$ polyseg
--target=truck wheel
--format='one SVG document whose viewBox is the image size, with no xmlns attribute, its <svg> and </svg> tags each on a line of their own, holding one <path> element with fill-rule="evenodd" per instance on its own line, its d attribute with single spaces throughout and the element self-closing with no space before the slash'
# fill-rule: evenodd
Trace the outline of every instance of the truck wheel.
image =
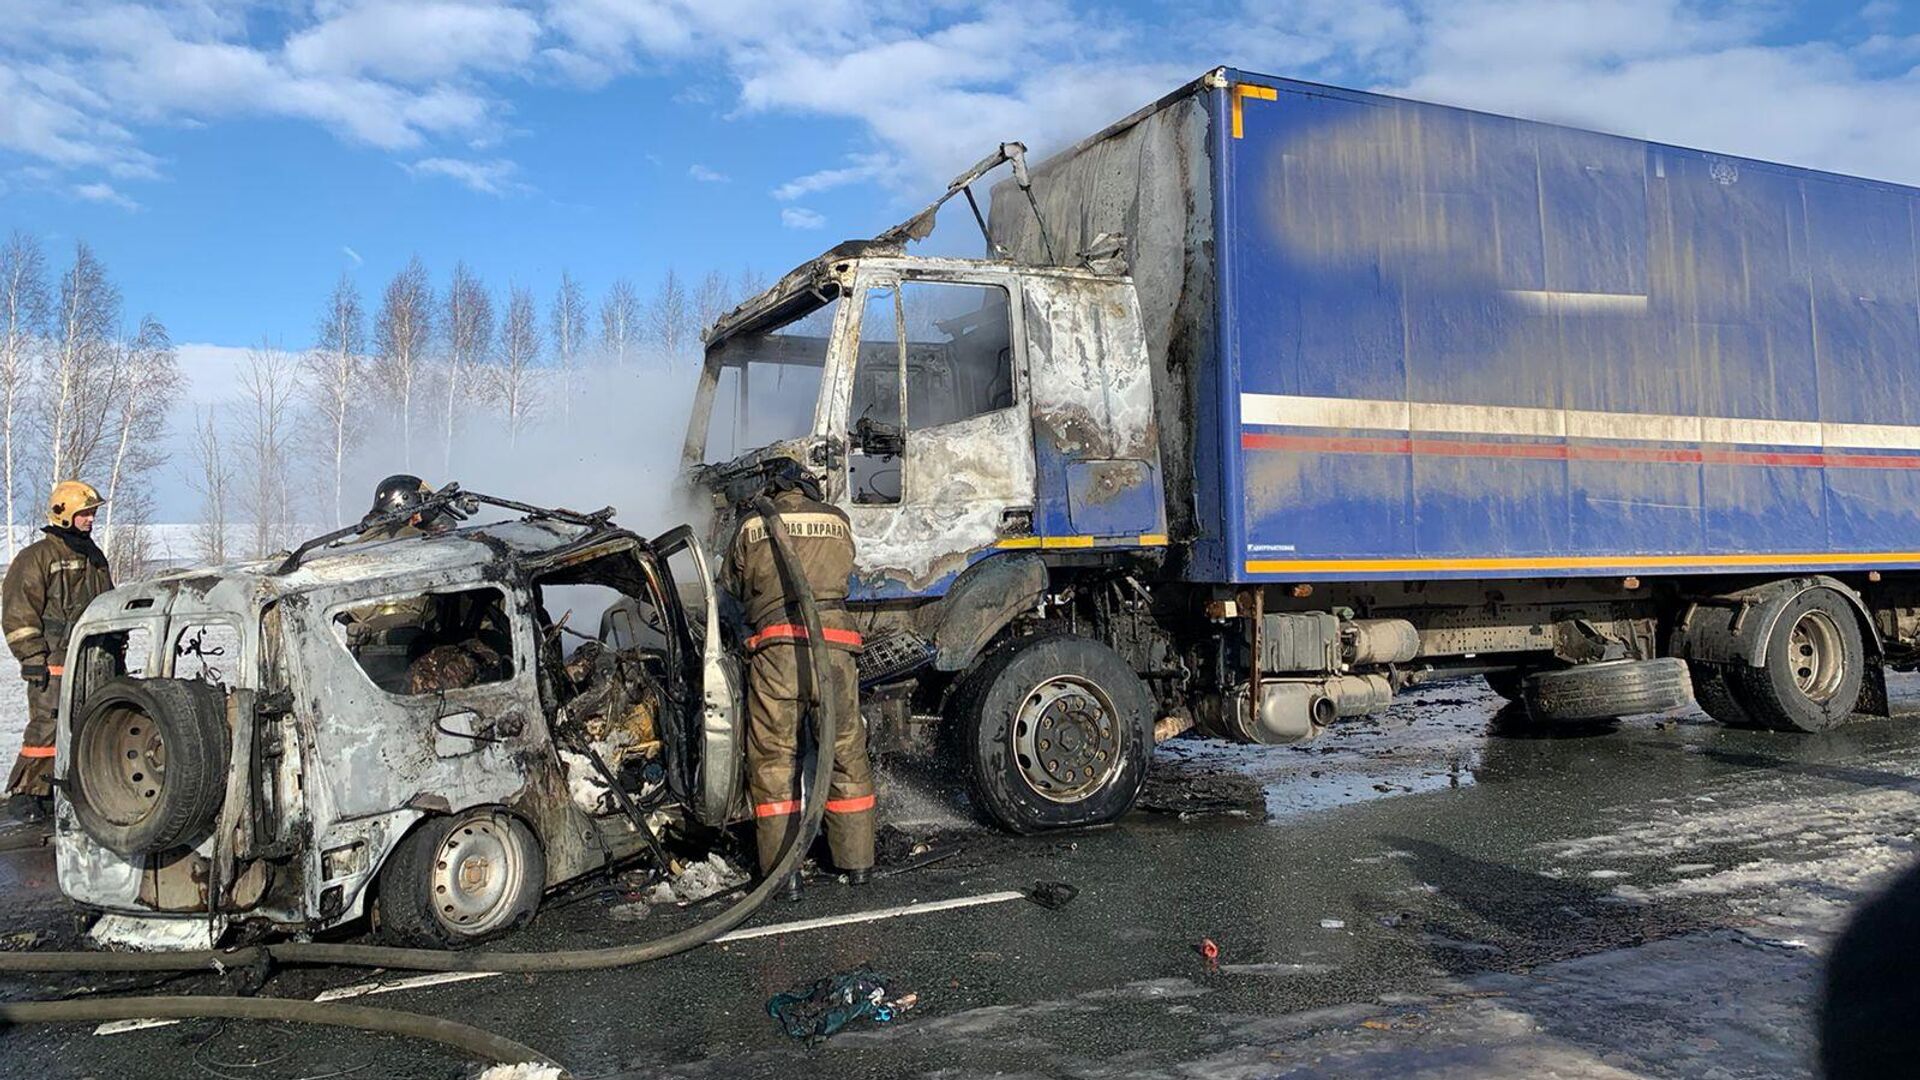
<svg viewBox="0 0 1920 1080">
<path fill-rule="evenodd" d="M 1686 663 L 1674 657 L 1650 660 L 1621 660 L 1600 662 L 1532 674 L 1525 679 L 1525 702 L 1529 715 L 1540 721 L 1584 721 L 1660 712 L 1685 704 L 1692 698 Z"/>
<path fill-rule="evenodd" d="M 1074 636 L 1050 635 L 1015 640 L 988 654 L 957 688 L 949 714 L 952 743 L 965 770 L 973 801 L 993 822 L 1017 834 L 1113 821 L 1133 807 L 1144 785 L 1152 746 L 1153 703 L 1150 692 L 1119 655 L 1100 643 Z"/>
<path fill-rule="evenodd" d="M 1520 702 L 1523 697 L 1526 672 L 1515 669 L 1503 671 L 1491 672 L 1484 675 L 1484 681 L 1494 693 L 1510 702 Z"/>
<path fill-rule="evenodd" d="M 1776 622 L 1761 650 L 1762 666 L 1735 664 L 1726 669 L 1737 696 L 1761 725 L 1779 731 L 1815 732 L 1825 730 L 1849 717 L 1860 696 L 1867 661 L 1861 632 L 1850 604 L 1830 589 L 1814 588 L 1791 600 Z"/>
<path fill-rule="evenodd" d="M 1754 714 L 1729 680 L 1726 665 L 1707 662 L 1689 662 L 1689 670 L 1693 683 L 1696 702 L 1708 716 L 1723 726 L 1740 729 L 1757 729 L 1766 727 Z"/>
<path fill-rule="evenodd" d="M 168 850 L 197 841 L 213 828 L 225 795 L 230 748 L 224 697 L 219 689 L 199 680 L 118 677 L 88 695 L 84 710 L 72 728 L 67 798 L 82 829 L 100 844 L 129 858 Z"/>
<path fill-rule="evenodd" d="M 533 917 L 544 889 L 544 854 L 530 829 L 515 816 L 496 809 L 482 808 L 426 821 L 402 840 L 380 871 L 374 913 L 382 934 L 404 944 L 426 948 L 455 949 L 467 947 L 521 926 Z"/>
</svg>

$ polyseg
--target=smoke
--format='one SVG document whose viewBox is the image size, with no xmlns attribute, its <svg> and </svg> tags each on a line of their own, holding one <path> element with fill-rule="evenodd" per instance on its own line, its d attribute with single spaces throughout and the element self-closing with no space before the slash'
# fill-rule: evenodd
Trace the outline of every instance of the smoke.
<svg viewBox="0 0 1920 1080">
<path fill-rule="evenodd" d="M 436 476 L 423 462 L 439 465 L 443 447 L 425 437 L 416 441 L 410 471 L 400 450 L 398 432 L 373 431 L 352 463 L 355 499 L 370 502 L 375 485 L 388 474 L 413 471 L 434 488 L 457 480 L 463 488 L 543 506 L 592 511 L 609 505 L 617 508 L 616 523 L 648 537 L 690 520 L 692 507 L 677 497 L 680 456 L 699 367 L 684 361 L 678 365 L 583 369 L 572 374 L 572 394 L 566 396 L 559 372 L 542 371 L 539 407 L 512 433 L 499 407 L 475 403 L 458 419 L 451 457 L 452 476 Z"/>
</svg>

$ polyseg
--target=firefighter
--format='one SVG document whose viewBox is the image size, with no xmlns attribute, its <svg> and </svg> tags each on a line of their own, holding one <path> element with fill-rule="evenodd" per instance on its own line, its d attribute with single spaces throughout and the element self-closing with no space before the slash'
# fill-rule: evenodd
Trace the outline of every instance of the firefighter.
<svg viewBox="0 0 1920 1080">
<path fill-rule="evenodd" d="M 862 644 L 844 603 L 856 554 L 847 515 L 825 502 L 818 483 L 797 461 L 781 458 L 769 465 L 764 488 L 786 526 L 802 578 L 817 602 L 829 659 L 824 670 L 814 673 L 822 706 L 833 709 L 838 725 L 831 780 L 825 806 L 825 827 L 834 864 L 856 885 L 866 884 L 875 859 L 875 796 L 865 728 L 858 711 L 858 679 L 854 657 Z M 812 657 L 799 607 L 787 594 L 764 518 L 749 508 L 736 528 L 723 572 L 727 589 L 740 600 L 749 628 L 747 765 L 755 818 L 756 845 L 762 875 L 771 871 L 802 818 L 800 758 L 806 713 L 802 676 Z M 782 887 L 786 899 L 798 899 L 800 883 L 797 871 Z"/>
<path fill-rule="evenodd" d="M 105 503 L 96 490 L 84 482 L 69 480 L 55 484 L 49 503 L 49 525 L 42 530 L 47 535 L 20 551 L 7 570 L 0 592 L 0 622 L 26 682 L 29 716 L 20 754 L 13 766 L 7 786 L 10 810 L 21 821 L 42 822 L 50 815 L 56 715 L 70 628 L 95 597 L 114 587 L 106 558 L 91 536 L 96 512 Z"/>
<path fill-rule="evenodd" d="M 381 481 L 376 488 L 372 507 L 362 519 L 359 540 L 385 539 L 431 535 L 446 531 L 451 523 L 438 513 L 415 513 L 400 523 L 375 527 L 374 520 L 398 511 L 420 506 L 433 491 L 420 477 L 407 474 L 395 474 Z"/>
</svg>

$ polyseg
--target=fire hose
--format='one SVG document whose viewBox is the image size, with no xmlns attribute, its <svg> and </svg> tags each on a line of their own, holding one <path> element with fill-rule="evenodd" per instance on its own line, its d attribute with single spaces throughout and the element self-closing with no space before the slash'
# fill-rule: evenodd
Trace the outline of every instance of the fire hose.
<svg viewBox="0 0 1920 1080">
<path fill-rule="evenodd" d="M 771 500 L 763 496 L 754 505 L 765 520 L 786 593 L 795 600 L 807 634 L 806 661 L 798 665 L 814 723 L 816 756 L 799 829 L 791 834 L 778 862 L 751 891 L 711 919 L 660 939 L 619 946 L 539 952 L 456 951 L 340 943 L 296 942 L 168 953 L 28 952 L 0 953 L 0 973 L 221 971 L 265 964 L 332 965 L 447 972 L 534 973 L 599 970 L 636 965 L 672 956 L 711 942 L 751 918 L 802 862 L 823 821 L 838 722 L 820 685 L 828 657 L 818 606 L 799 569 L 788 532 Z M 439 1042 L 485 1060 L 553 1062 L 533 1050 L 463 1024 L 405 1012 L 295 1000 L 226 997 L 134 998 L 0 1003 L 0 1024 L 163 1018 L 227 1017 L 308 1022 L 402 1034 Z"/>
</svg>

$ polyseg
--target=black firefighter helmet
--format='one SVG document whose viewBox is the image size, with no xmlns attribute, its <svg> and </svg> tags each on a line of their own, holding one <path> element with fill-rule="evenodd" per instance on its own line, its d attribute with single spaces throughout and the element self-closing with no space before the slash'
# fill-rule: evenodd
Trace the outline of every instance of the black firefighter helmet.
<svg viewBox="0 0 1920 1080">
<path fill-rule="evenodd" d="M 803 496 L 816 502 L 825 502 L 824 492 L 817 478 L 798 460 L 787 456 L 778 456 L 764 462 L 762 486 L 763 493 L 770 497 L 786 491 L 797 491 Z"/>
<path fill-rule="evenodd" d="M 382 480 L 376 488 L 372 507 L 367 515 L 369 519 L 414 508 L 423 503 L 432 490 L 419 477 L 408 474 L 394 474 Z"/>
</svg>

